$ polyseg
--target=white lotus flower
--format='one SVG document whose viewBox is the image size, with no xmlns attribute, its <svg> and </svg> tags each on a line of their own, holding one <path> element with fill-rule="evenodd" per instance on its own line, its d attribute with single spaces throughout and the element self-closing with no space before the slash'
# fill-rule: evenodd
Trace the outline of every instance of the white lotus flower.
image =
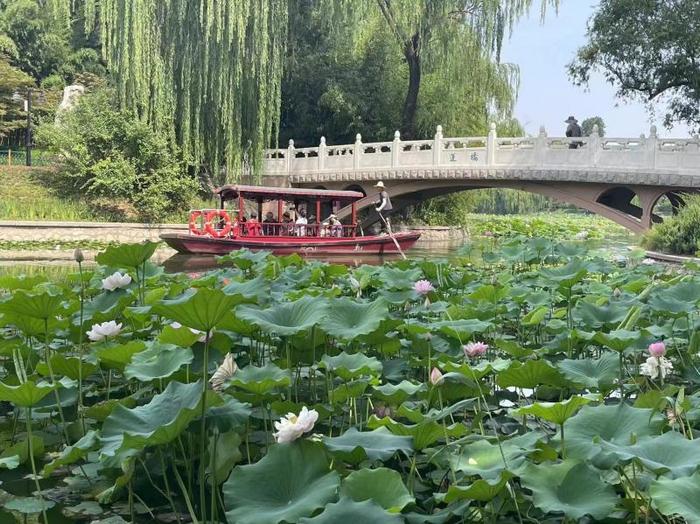
<svg viewBox="0 0 700 524">
<path fill-rule="evenodd" d="M 657 263 L 656 261 L 650 258 L 646 258 L 641 261 L 642 266 L 643 265 L 653 265 Z"/>
<path fill-rule="evenodd" d="M 298 416 L 293 413 L 289 413 L 274 424 L 278 432 L 273 434 L 278 443 L 292 442 L 297 439 L 305 433 L 311 431 L 318 418 L 318 412 L 315 410 L 309 410 L 304 405 Z"/>
<path fill-rule="evenodd" d="M 238 367 L 231 353 L 228 353 L 223 362 L 217 369 L 212 376 L 209 381 L 215 391 L 221 391 L 225 382 L 231 378 L 237 370 Z"/>
<path fill-rule="evenodd" d="M 87 332 L 88 338 L 92 341 L 100 341 L 106 338 L 117 336 L 121 332 L 122 324 L 117 324 L 114 320 L 93 325 L 91 330 Z"/>
<path fill-rule="evenodd" d="M 583 230 L 574 235 L 574 240 L 585 240 L 588 238 L 589 234 L 589 232 L 585 230 Z"/>
<path fill-rule="evenodd" d="M 662 380 L 672 371 L 673 365 L 671 361 L 662 356 L 658 357 L 651 356 L 647 358 L 645 363 L 641 364 L 640 369 L 640 374 L 647 375 L 653 380 L 660 376 Z"/>
<path fill-rule="evenodd" d="M 132 278 L 127 274 L 122 274 L 118 271 L 102 280 L 102 289 L 109 291 L 113 291 L 117 289 L 126 287 L 132 282 Z"/>
</svg>

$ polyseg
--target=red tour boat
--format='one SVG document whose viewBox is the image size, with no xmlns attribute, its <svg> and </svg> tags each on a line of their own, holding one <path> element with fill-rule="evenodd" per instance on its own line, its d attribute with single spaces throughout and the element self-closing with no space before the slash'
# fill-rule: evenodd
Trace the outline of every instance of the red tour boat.
<svg viewBox="0 0 700 524">
<path fill-rule="evenodd" d="M 226 185 L 216 190 L 221 202 L 221 209 L 204 209 L 190 211 L 189 234 L 161 234 L 162 240 L 181 253 L 222 255 L 238 249 L 269 250 L 276 254 L 288 254 L 293 253 L 323 255 L 346 254 L 386 254 L 398 252 L 397 245 L 403 250 L 410 249 L 420 237 L 420 233 L 410 232 L 366 236 L 358 233 L 356 203 L 365 196 L 359 192 L 235 185 Z M 339 209 L 350 206 L 349 223 L 342 223 L 335 214 Z M 238 209 L 227 209 L 226 203 L 234 202 Z M 252 211 L 246 214 L 246 202 Z M 287 204 L 293 204 L 289 210 Z"/>
</svg>

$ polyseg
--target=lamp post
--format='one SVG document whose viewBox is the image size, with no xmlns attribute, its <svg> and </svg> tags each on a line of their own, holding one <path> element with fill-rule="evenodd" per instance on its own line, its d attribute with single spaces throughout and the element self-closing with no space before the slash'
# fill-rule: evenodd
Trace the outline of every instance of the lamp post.
<svg viewBox="0 0 700 524">
<path fill-rule="evenodd" d="M 25 101 L 25 110 L 27 113 L 27 125 L 25 135 L 26 157 L 26 166 L 31 166 L 32 164 L 31 150 L 32 146 L 32 89 L 28 87 L 27 92 L 27 97 Z"/>
</svg>

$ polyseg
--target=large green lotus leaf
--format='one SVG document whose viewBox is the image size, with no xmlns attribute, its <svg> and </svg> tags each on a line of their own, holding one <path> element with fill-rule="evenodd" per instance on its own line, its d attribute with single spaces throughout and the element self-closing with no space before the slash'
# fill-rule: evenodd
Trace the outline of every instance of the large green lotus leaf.
<svg viewBox="0 0 700 524">
<path fill-rule="evenodd" d="M 621 329 L 611 331 L 608 333 L 597 331 L 594 337 L 594 341 L 615 351 L 622 352 L 629 348 L 634 346 L 635 342 L 640 338 L 641 334 L 640 332 Z"/>
<path fill-rule="evenodd" d="M 342 404 L 346 403 L 348 399 L 361 397 L 369 384 L 369 379 L 358 379 L 349 381 L 345 381 L 333 389 L 329 390 L 329 401 L 333 404 Z"/>
<path fill-rule="evenodd" d="M 207 471 L 207 477 L 210 484 L 214 483 L 217 486 L 225 481 L 233 468 L 242 458 L 240 447 L 242 441 L 239 433 L 232 431 L 224 433 L 216 433 L 210 436 L 208 448 L 209 452 L 209 457 Z"/>
<path fill-rule="evenodd" d="M 700 440 L 689 440 L 677 432 L 671 431 L 658 436 L 641 439 L 635 444 L 627 445 L 614 444 L 606 442 L 602 443 L 603 449 L 610 452 L 623 462 L 627 462 L 636 459 L 657 475 L 668 473 L 674 478 L 692 475 L 699 468 L 698 456 L 700 456 Z"/>
<path fill-rule="evenodd" d="M 120 268 L 140 268 L 153 254 L 158 247 L 158 243 L 148 242 L 143 243 L 127 244 L 122 244 L 114 246 L 110 246 L 96 256 L 97 263 L 106 266 Z"/>
<path fill-rule="evenodd" d="M 123 344 L 104 347 L 100 347 L 96 350 L 97 360 L 102 368 L 119 370 L 123 371 L 125 367 L 131 360 L 134 355 L 146 349 L 147 347 L 145 342 L 140 340 L 134 340 Z"/>
<path fill-rule="evenodd" d="M 681 282 L 670 287 L 656 292 L 651 296 L 648 302 L 652 309 L 668 316 L 681 316 L 697 310 L 697 303 L 700 298 L 700 283 L 696 282 Z"/>
<path fill-rule="evenodd" d="M 395 435 L 411 436 L 413 439 L 413 445 L 415 449 L 422 450 L 439 440 L 444 439 L 446 434 L 449 437 L 457 438 L 462 436 L 467 432 L 467 428 L 463 424 L 457 423 L 445 427 L 434 420 L 427 419 L 412 425 L 399 423 L 388 417 L 384 417 L 380 419 L 372 415 L 367 423 L 367 427 L 373 429 L 381 427 L 386 427 Z"/>
<path fill-rule="evenodd" d="M 123 313 L 127 306 L 131 305 L 136 299 L 136 295 L 122 289 L 111 292 L 105 292 L 98 295 L 85 303 L 83 314 L 83 321 L 89 326 L 88 322 L 94 324 L 116 319 Z M 74 325 L 78 326 L 80 321 L 79 313 L 76 313 L 73 317 L 73 321 Z"/>
<path fill-rule="evenodd" d="M 128 408 L 136 407 L 137 401 L 132 397 L 122 397 L 124 398 L 106 400 L 93 404 L 85 409 L 85 413 L 86 417 L 94 419 L 100 422 L 104 421 L 111 413 L 116 406 L 117 405 L 122 405 Z"/>
<path fill-rule="evenodd" d="M 269 297 L 270 289 L 269 283 L 261 277 L 256 278 L 240 282 L 234 280 L 222 288 L 223 292 L 230 295 L 240 295 L 247 299 L 253 299 L 261 303 L 266 297 Z"/>
<path fill-rule="evenodd" d="M 158 341 L 164 344 L 171 344 L 183 347 L 190 347 L 201 338 L 201 334 L 194 332 L 190 329 L 184 326 L 176 328 L 171 325 L 166 325 L 158 337 Z"/>
<path fill-rule="evenodd" d="M 230 253 L 230 254 L 216 258 L 219 264 L 231 264 L 243 270 L 247 270 L 253 267 L 253 266 L 265 263 L 271 254 L 271 251 L 259 250 L 261 251 L 251 251 L 247 249 L 242 249 Z"/>
<path fill-rule="evenodd" d="M 8 511 L 15 511 L 26 515 L 31 514 L 40 513 L 55 506 L 55 502 L 37 497 L 16 497 L 4 503 L 3 508 Z"/>
<path fill-rule="evenodd" d="M 351 340 L 358 336 L 369 334 L 376 330 L 384 319 L 388 318 L 388 312 L 387 303 L 382 299 L 378 299 L 372 302 L 362 303 L 346 298 L 337 298 L 329 301 L 327 315 L 320 321 L 320 326 L 327 334 L 337 338 Z"/>
<path fill-rule="evenodd" d="M 239 524 L 277 524 L 281 522 L 298 522 L 301 518 L 311 516 L 315 511 L 336 500 L 339 487 L 339 475 L 331 470 L 327 455 L 321 446 L 311 441 L 303 440 L 290 443 L 272 446 L 264 458 L 252 465 L 236 466 L 223 487 L 223 493 L 227 521 Z"/>
<path fill-rule="evenodd" d="M 612 486 L 606 484 L 595 470 L 586 464 L 573 461 L 566 461 L 559 464 L 528 465 L 519 472 L 522 485 L 533 492 L 532 498 L 535 506 L 547 513 L 564 513 L 567 517 L 577 520 L 589 515 L 595 519 L 600 520 L 610 515 L 619 500 Z"/>
<path fill-rule="evenodd" d="M 151 343 L 149 348 L 144 351 L 134 354 L 129 364 L 127 364 L 124 370 L 124 376 L 128 379 L 134 379 L 144 382 L 148 382 L 152 380 L 167 378 L 177 371 L 184 365 L 190 364 L 193 360 L 194 356 L 190 348 L 185 348 L 173 345 Z"/>
<path fill-rule="evenodd" d="M 446 362 L 443 369 L 448 372 L 453 372 L 458 373 L 472 380 L 478 380 L 492 373 L 497 373 L 506 369 L 509 367 L 512 361 L 497 358 L 493 361 L 484 361 L 480 362 L 476 365 L 471 365 L 468 363 L 458 363 L 450 361 Z"/>
<path fill-rule="evenodd" d="M 360 353 L 349 354 L 343 351 L 336 356 L 323 355 L 319 363 L 319 367 L 329 371 L 345 380 L 349 380 L 363 376 L 378 376 L 382 373 L 383 365 L 374 357 L 369 357 Z"/>
<path fill-rule="evenodd" d="M 166 444 L 177 438 L 192 421 L 200 415 L 202 396 L 202 380 L 188 385 L 173 381 L 169 383 L 163 392 L 154 396 L 148 404 L 131 409 L 118 404 L 103 424 L 101 440 L 102 444 L 101 455 L 106 457 L 113 456 L 124 449 L 140 450 L 147 446 Z M 223 401 L 210 390 L 205 399 L 206 407 L 220 405 Z"/>
<path fill-rule="evenodd" d="M 617 325 L 625 318 L 629 310 L 629 308 L 619 304 L 612 303 L 604 306 L 600 306 L 584 301 L 579 301 L 572 312 L 574 319 L 588 328 L 598 328 L 608 325 Z"/>
<path fill-rule="evenodd" d="M 62 450 L 59 456 L 49 463 L 45 465 L 41 473 L 44 477 L 48 477 L 51 473 L 59 467 L 72 464 L 84 458 L 91 451 L 97 448 L 99 444 L 99 434 L 94 430 L 90 430 L 77 442 L 71 446 L 68 446 Z"/>
<path fill-rule="evenodd" d="M 373 397 L 384 401 L 394 405 L 400 405 L 410 397 L 419 392 L 427 389 L 426 385 L 421 383 L 417 384 L 411 382 L 407 380 L 403 380 L 398 384 L 390 384 L 388 383 L 381 386 L 375 386 L 373 389 Z"/>
<path fill-rule="evenodd" d="M 205 414 L 206 423 L 208 427 L 216 427 L 219 433 L 225 433 L 233 431 L 240 431 L 244 430 L 251 414 L 251 405 L 247 403 L 241 402 L 233 397 L 224 394 L 224 403 L 219 406 L 211 407 Z"/>
<path fill-rule="evenodd" d="M 39 284 L 47 281 L 47 277 L 43 274 L 39 275 L 34 275 L 28 276 L 23 274 L 19 276 L 7 275 L 0 276 L 0 289 L 10 291 L 14 291 L 19 289 L 30 290 Z"/>
<path fill-rule="evenodd" d="M 675 479 L 664 478 L 660 478 L 651 484 L 649 490 L 651 497 L 653 506 L 662 513 L 667 516 L 679 515 L 689 524 L 700 524 L 700 473 L 696 473 L 689 477 L 683 477 Z"/>
<path fill-rule="evenodd" d="M 291 302 L 278 303 L 267 309 L 259 309 L 248 306 L 242 306 L 237 309 L 237 316 L 259 327 L 262 331 L 280 336 L 291 336 L 307 330 L 320 322 L 328 311 L 325 300 L 316 297 L 306 296 L 298 300 Z"/>
<path fill-rule="evenodd" d="M 29 439 L 25 439 L 11 446 L 7 446 L 0 454 L 0 460 L 8 460 L 10 464 L 14 463 L 16 457 L 20 464 L 25 464 L 29 459 Z M 32 435 L 31 444 L 31 451 L 35 459 L 40 459 L 44 455 L 45 449 L 44 441 L 40 436 Z"/>
<path fill-rule="evenodd" d="M 79 380 L 81 376 L 81 366 L 83 379 L 89 376 L 97 370 L 97 365 L 83 360 L 81 365 L 81 359 L 77 357 L 67 357 L 61 354 L 55 354 L 50 357 L 51 368 L 56 377 L 65 376 L 73 380 Z M 39 362 L 36 367 L 37 372 L 44 376 L 50 376 L 49 367 L 46 362 Z"/>
<path fill-rule="evenodd" d="M 505 471 L 501 471 L 498 477 L 492 480 L 486 479 L 479 479 L 467 486 L 464 486 L 452 484 L 446 493 L 438 494 L 435 496 L 436 500 L 443 502 L 450 503 L 461 500 L 475 500 L 485 502 L 491 501 L 501 493 L 508 482 L 513 475 L 509 472 Z"/>
<path fill-rule="evenodd" d="M 585 263 L 581 259 L 577 258 L 563 266 L 552 269 L 541 269 L 539 272 L 540 276 L 544 278 L 545 281 L 553 281 L 558 283 L 563 288 L 569 288 L 582 280 L 588 274 L 588 269 Z"/>
<path fill-rule="evenodd" d="M 322 513 L 312 518 L 305 518 L 298 520 L 299 524 L 338 524 L 342 523 L 371 524 L 400 524 L 405 521 L 399 516 L 389 513 L 380 506 L 370 500 L 360 502 L 356 502 L 348 497 L 343 497 L 336 503 L 328 504 Z"/>
<path fill-rule="evenodd" d="M 398 472 L 384 467 L 373 469 L 364 468 L 353 472 L 344 479 L 341 488 L 341 496 L 347 496 L 357 502 L 372 500 L 391 513 L 398 513 L 407 505 L 416 501 L 404 484 L 401 476 Z"/>
<path fill-rule="evenodd" d="M 404 270 L 391 266 L 385 265 L 376 270 L 374 281 L 378 287 L 389 290 L 401 290 L 412 289 L 416 281 L 422 278 L 422 272 L 417 268 L 412 268 Z"/>
<path fill-rule="evenodd" d="M 377 293 L 381 298 L 390 304 L 396 305 L 403 304 L 412 300 L 415 300 L 418 296 L 417 292 L 412 288 L 408 289 L 400 290 L 390 290 L 382 289 Z"/>
<path fill-rule="evenodd" d="M 60 323 L 54 317 L 48 318 L 48 326 L 43 319 L 8 312 L 0 314 L 0 327 L 9 326 L 14 326 L 25 335 L 29 336 L 44 338 L 48 327 L 49 333 L 55 332 Z"/>
<path fill-rule="evenodd" d="M 459 320 L 452 320 L 433 322 L 429 324 L 430 329 L 434 331 L 438 331 L 461 342 L 469 341 L 475 334 L 482 333 L 486 331 L 494 325 L 490 322 L 474 319 L 461 319 Z"/>
<path fill-rule="evenodd" d="M 468 295 L 467 298 L 473 301 L 482 301 L 496 303 L 500 301 L 508 295 L 510 288 L 502 286 L 495 286 L 492 284 L 481 285 Z"/>
<path fill-rule="evenodd" d="M 567 422 L 567 433 L 566 440 L 567 456 L 574 458 L 587 459 L 593 457 L 602 451 L 601 442 L 625 446 L 642 437 L 659 434 L 662 423 L 659 417 L 654 415 L 654 410 L 634 408 L 626 404 L 612 405 L 586 406 L 576 415 Z"/>
<path fill-rule="evenodd" d="M 257 367 L 250 365 L 240 369 L 235 373 L 229 385 L 237 387 L 257 395 L 264 395 L 276 388 L 289 386 L 291 382 L 289 372 L 281 369 L 273 364 L 270 363 L 263 367 Z"/>
<path fill-rule="evenodd" d="M 522 407 L 513 411 L 516 416 L 530 415 L 535 416 L 556 424 L 561 425 L 572 416 L 584 405 L 590 402 L 586 397 L 574 396 L 565 401 L 559 402 L 537 402 L 527 406 Z"/>
<path fill-rule="evenodd" d="M 6 385 L 0 381 L 0 401 L 6 401 L 22 407 L 31 407 L 37 405 L 43 398 L 56 389 L 59 383 L 53 385 L 43 382 L 38 384 L 32 381 L 28 381 L 24 383 L 16 386 Z"/>
<path fill-rule="evenodd" d="M 619 358 L 615 353 L 606 352 L 598 359 L 565 359 L 557 363 L 557 366 L 564 376 L 574 384 L 579 385 L 583 387 L 601 390 L 611 387 L 615 384 L 615 380 L 619 377 Z"/>
<path fill-rule="evenodd" d="M 566 379 L 562 376 L 559 370 L 544 360 L 528 360 L 524 364 L 518 361 L 513 361 L 508 368 L 502 371 L 498 372 L 496 379 L 497 385 L 503 388 L 509 387 L 530 388 L 534 388 L 539 385 L 548 385 L 558 387 L 565 386 L 567 383 Z"/>
<path fill-rule="evenodd" d="M 390 459 L 398 450 L 408 454 L 412 449 L 412 437 L 394 435 L 384 427 L 368 432 L 361 432 L 352 427 L 340 436 L 336 437 L 324 437 L 323 441 L 329 451 L 350 463 L 355 464 L 367 459 L 384 461 Z"/>
<path fill-rule="evenodd" d="M 153 306 L 153 312 L 180 323 L 185 326 L 202 331 L 207 332 L 233 317 L 232 309 L 242 302 L 244 298 L 239 295 L 228 295 L 219 289 L 198 288 L 188 290 L 175 300 L 164 300 L 159 304 Z"/>
<path fill-rule="evenodd" d="M 14 293 L 10 299 L 0 303 L 0 313 L 10 313 L 19 316 L 25 316 L 37 319 L 45 320 L 55 316 L 61 311 L 62 296 L 51 294 L 47 292 L 37 293 L 29 293 L 23 290 L 19 290 Z"/>
<path fill-rule="evenodd" d="M 492 444 L 485 440 L 480 440 L 462 447 L 458 453 L 449 457 L 450 468 L 456 472 L 460 472 L 466 475 L 478 475 L 486 479 L 493 479 L 498 478 L 504 470 L 513 470 L 519 467 L 525 460 L 525 454 L 534 450 L 534 441 L 532 449 L 525 449 L 517 442 L 506 440 L 501 443 L 501 448 L 496 444 Z"/>
</svg>

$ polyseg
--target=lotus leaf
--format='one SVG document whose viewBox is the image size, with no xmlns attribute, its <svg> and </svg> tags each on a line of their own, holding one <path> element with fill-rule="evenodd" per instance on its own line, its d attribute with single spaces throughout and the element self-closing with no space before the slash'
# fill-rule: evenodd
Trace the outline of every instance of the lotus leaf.
<svg viewBox="0 0 700 524">
<path fill-rule="evenodd" d="M 619 329 L 621 330 L 615 330 L 608 333 L 598 331 L 594 337 L 595 341 L 619 353 L 623 352 L 634 345 L 634 343 L 640 338 L 641 334 L 640 332 Z"/>
<path fill-rule="evenodd" d="M 293 302 L 279 303 L 267 309 L 258 309 L 247 306 L 238 307 L 237 314 L 240 318 L 252 323 L 265 332 L 282 336 L 291 336 L 306 331 L 321 321 L 326 314 L 327 308 L 324 301 L 317 298 L 307 296 Z"/>
<path fill-rule="evenodd" d="M 40 513 L 55 506 L 55 502 L 35 497 L 16 497 L 6 502 L 3 506 L 4 509 L 8 511 L 15 511 L 24 514 L 31 514 Z"/>
<path fill-rule="evenodd" d="M 412 289 L 415 282 L 422 278 L 422 273 L 419 269 L 415 268 L 404 270 L 395 267 L 387 266 L 382 266 L 375 272 L 375 277 L 382 288 L 390 290 L 401 290 Z"/>
<path fill-rule="evenodd" d="M 557 368 L 556 368 L 544 360 L 528 360 L 523 365 L 520 361 L 515 361 L 505 370 L 498 372 L 496 379 L 497 385 L 503 388 L 509 387 L 530 388 L 534 388 L 539 385 L 562 386 L 566 386 L 566 381 Z"/>
<path fill-rule="evenodd" d="M 559 425 L 563 425 L 565 421 L 574 415 L 578 409 L 591 401 L 585 397 L 575 396 L 561 402 L 539 402 L 514 410 L 514 414 L 520 416 L 529 414 Z"/>
<path fill-rule="evenodd" d="M 649 489 L 653 506 L 667 516 L 678 515 L 685 519 L 688 524 L 700 524 L 700 473 L 696 473 L 689 477 L 683 477 L 675 479 L 661 478 L 652 483 Z"/>
<path fill-rule="evenodd" d="M 313 518 L 305 518 L 298 520 L 299 524 L 329 524 L 346 523 L 379 524 L 399 524 L 404 521 L 400 516 L 390 514 L 377 504 L 369 500 L 361 502 L 356 502 L 348 497 L 343 497 L 336 503 L 328 504 L 322 513 Z"/>
<path fill-rule="evenodd" d="M 345 298 L 341 298 L 330 301 L 327 315 L 320 321 L 320 327 L 328 334 L 339 339 L 353 339 L 360 335 L 366 335 L 375 331 L 388 316 L 388 310 L 386 302 L 381 299 L 366 303 L 359 303 L 353 300 Z"/>
<path fill-rule="evenodd" d="M 0 400 L 11 402 L 15 405 L 28 408 L 36 405 L 47 395 L 56 389 L 59 383 L 53 385 L 43 382 L 38 384 L 32 381 L 28 381 L 17 386 L 6 385 L 0 381 Z"/>
<path fill-rule="evenodd" d="M 393 405 L 397 405 L 401 404 L 416 393 L 427 389 L 424 384 L 416 384 L 406 380 L 402 380 L 399 384 L 385 384 L 381 386 L 376 386 L 373 388 L 374 392 L 373 396 L 381 400 L 383 400 Z"/>
<path fill-rule="evenodd" d="M 101 367 L 123 371 L 125 367 L 131 360 L 135 354 L 145 350 L 147 347 L 143 341 L 135 340 L 124 344 L 97 348 L 97 358 Z"/>
<path fill-rule="evenodd" d="M 223 292 L 229 295 L 239 295 L 247 299 L 257 300 L 261 302 L 265 297 L 269 296 L 270 288 L 269 284 L 262 277 L 257 277 L 257 278 L 241 282 L 233 280 L 222 288 Z"/>
<path fill-rule="evenodd" d="M 159 336 L 157 340 L 163 344 L 171 344 L 183 347 L 190 347 L 200 339 L 202 335 L 184 326 L 176 328 L 171 325 L 166 325 Z"/>
<path fill-rule="evenodd" d="M 48 476 L 59 467 L 66 465 L 72 464 L 85 457 L 91 451 L 97 448 L 99 444 L 99 433 L 91 429 L 77 442 L 71 446 L 67 446 L 60 455 L 43 468 L 42 473 L 44 477 Z"/>
<path fill-rule="evenodd" d="M 650 409 L 642 409 L 630 407 L 626 404 L 613 405 L 586 406 L 567 422 L 567 453 L 570 458 L 590 459 L 602 451 L 602 442 L 627 446 L 635 439 L 658 434 L 661 427 L 661 419 Z"/>
<path fill-rule="evenodd" d="M 431 323 L 430 328 L 465 343 L 469 341 L 475 334 L 482 333 L 492 327 L 493 323 L 474 319 L 463 319 L 457 320 L 440 321 Z"/>
<path fill-rule="evenodd" d="M 463 486 L 454 484 L 449 487 L 447 493 L 437 495 L 436 500 L 443 502 L 450 503 L 461 500 L 475 500 L 485 502 L 491 501 L 501 493 L 508 482 L 513 475 L 506 471 L 502 471 L 497 478 L 492 480 L 484 479 L 479 479 L 467 486 Z"/>
<path fill-rule="evenodd" d="M 693 475 L 700 465 L 697 459 L 700 453 L 700 440 L 688 440 L 678 432 L 670 431 L 659 436 L 645 438 L 638 440 L 635 444 L 625 445 L 606 442 L 602 442 L 603 449 L 612 453 L 620 460 L 627 462 L 636 459 L 648 469 L 658 475 L 669 473 L 672 478 L 683 477 Z"/>
<path fill-rule="evenodd" d="M 224 403 L 220 406 L 210 407 L 205 416 L 208 426 L 215 426 L 220 433 L 225 433 L 233 431 L 239 431 L 245 427 L 251 414 L 251 408 L 250 404 L 244 403 L 232 397 L 224 396 Z"/>
<path fill-rule="evenodd" d="M 165 444 L 175 439 L 200 414 L 202 397 L 202 380 L 189 384 L 170 382 L 163 392 L 154 396 L 148 404 L 131 409 L 118 404 L 104 423 L 101 437 L 102 447 L 100 451 L 101 455 L 108 457 L 125 450 L 140 450 L 147 446 Z M 205 401 L 208 407 L 222 404 L 221 399 L 209 391 Z"/>
<path fill-rule="evenodd" d="M 347 402 L 348 399 L 361 397 L 369 384 L 368 379 L 358 379 L 355 380 L 344 382 L 335 388 L 329 391 L 329 401 L 333 404 L 341 404 Z"/>
<path fill-rule="evenodd" d="M 10 459 L 9 464 L 14 463 L 14 457 L 18 457 L 19 463 L 23 464 L 27 462 L 29 458 L 29 439 L 26 439 L 11 446 L 6 447 L 0 454 L 0 459 Z M 35 459 L 40 459 L 44 453 L 45 447 L 43 439 L 36 435 L 32 435 L 31 442 L 31 451 Z"/>
<path fill-rule="evenodd" d="M 243 301 L 242 297 L 238 295 L 228 295 L 219 289 L 199 288 L 195 290 L 189 290 L 177 299 L 171 300 L 165 300 L 153 307 L 153 312 L 180 323 L 185 326 L 204 332 L 208 332 L 222 323 L 233 318 L 232 309 Z"/>
<path fill-rule="evenodd" d="M 285 387 L 290 385 L 291 381 L 289 373 L 272 364 L 268 364 L 263 367 L 257 367 L 250 365 L 238 370 L 230 381 L 230 385 L 258 395 L 264 395 L 279 387 Z"/>
<path fill-rule="evenodd" d="M 622 305 L 612 303 L 604 306 L 600 306 L 584 301 L 579 301 L 573 311 L 573 315 L 575 320 L 582 322 L 584 326 L 588 327 L 599 328 L 603 326 L 614 325 L 619 324 L 627 315 L 629 308 Z"/>
<path fill-rule="evenodd" d="M 525 453 L 533 450 L 525 450 L 520 446 L 507 440 L 498 445 L 489 443 L 485 440 L 480 440 L 462 447 L 460 452 L 449 457 L 450 468 L 456 472 L 460 472 L 466 475 L 478 475 L 486 479 L 494 479 L 499 477 L 504 470 L 513 471 L 525 462 Z"/>
<path fill-rule="evenodd" d="M 133 408 L 136 404 L 136 400 L 132 397 L 125 397 L 120 399 L 112 399 L 99 402 L 90 406 L 85 409 L 85 415 L 98 421 L 104 421 L 111 413 L 116 406 L 117 405 L 122 405 L 128 408 Z"/>
<path fill-rule="evenodd" d="M 127 244 L 121 244 L 117 246 L 110 246 L 96 256 L 96 261 L 101 265 L 118 268 L 140 268 L 145 262 L 151 258 L 158 246 L 158 243 L 148 242 L 143 243 Z"/>
<path fill-rule="evenodd" d="M 191 349 L 165 344 L 151 343 L 150 347 L 144 351 L 134 354 L 130 363 L 125 366 L 124 375 L 127 379 L 135 379 L 142 382 L 146 382 L 157 379 L 167 378 L 177 371 L 184 365 L 190 364 L 194 357 Z"/>
<path fill-rule="evenodd" d="M 336 437 L 324 437 L 323 441 L 329 451 L 350 463 L 355 464 L 367 459 L 385 461 L 392 457 L 398 450 L 407 454 L 412 450 L 411 437 L 394 435 L 388 430 L 382 427 L 370 432 L 361 432 L 352 427 L 340 436 Z"/>
<path fill-rule="evenodd" d="M 312 442 L 304 440 L 273 446 L 261 460 L 254 464 L 236 467 L 222 488 L 227 521 L 239 524 L 277 524 L 281 522 L 298 522 L 301 518 L 311 516 L 315 511 L 336 500 L 340 482 L 338 474 L 330 469 L 328 457 L 322 447 Z"/>
<path fill-rule="evenodd" d="M 415 449 L 422 450 L 439 440 L 444 439 L 446 435 L 449 437 L 460 437 L 467 433 L 467 429 L 463 424 L 457 423 L 445 427 L 434 420 L 427 419 L 412 425 L 403 424 L 388 417 L 379 418 L 373 416 L 368 420 L 367 427 L 372 429 L 383 427 L 388 428 L 392 434 L 398 435 L 409 436 L 413 437 L 413 445 Z"/>
<path fill-rule="evenodd" d="M 83 322 L 95 324 L 111 320 L 115 320 L 123 313 L 127 306 L 131 305 L 136 299 L 135 295 L 125 290 L 119 290 L 112 292 L 106 292 L 102 293 L 91 300 L 85 302 L 83 314 Z M 80 318 L 77 314 L 73 319 L 74 325 L 79 326 Z"/>
<path fill-rule="evenodd" d="M 533 502 L 538 508 L 547 513 L 563 513 L 571 519 L 579 519 L 589 515 L 598 520 L 605 518 L 612 512 L 619 500 L 612 486 L 608 485 L 602 480 L 597 472 L 588 465 L 574 461 L 566 461 L 559 464 L 529 465 L 519 472 L 523 486 L 533 492 Z"/>
<path fill-rule="evenodd" d="M 210 484 L 213 482 L 218 485 L 224 482 L 228 477 L 234 466 L 241 460 L 242 456 L 241 452 L 239 448 L 242 442 L 241 437 L 237 432 L 232 431 L 224 433 L 216 433 L 209 438 L 209 464 L 207 470 L 207 476 Z"/>
<path fill-rule="evenodd" d="M 371 500 L 391 513 L 399 513 L 407 505 L 415 501 L 404 484 L 400 474 L 393 470 L 384 467 L 369 469 L 364 468 L 353 472 L 342 481 L 341 496 L 346 496 L 357 502 Z"/>
<path fill-rule="evenodd" d="M 55 354 L 50 357 L 51 368 L 56 376 L 65 376 L 73 380 L 79 380 L 81 373 L 83 379 L 89 376 L 97 370 L 97 365 L 83 360 L 81 366 L 81 359 L 74 357 L 67 357 L 61 354 Z M 36 367 L 37 372 L 44 376 L 49 376 L 50 374 L 48 365 L 44 362 L 39 362 Z"/>
<path fill-rule="evenodd" d="M 368 357 L 360 353 L 349 354 L 342 352 L 336 356 L 323 355 L 319 363 L 319 367 L 326 369 L 345 380 L 349 380 L 363 376 L 377 376 L 381 374 L 382 370 L 382 364 L 374 357 Z"/>
<path fill-rule="evenodd" d="M 619 357 L 613 353 L 605 353 L 598 359 L 565 359 L 556 364 L 564 376 L 573 383 L 588 388 L 594 388 L 600 390 L 613 386 L 619 375 Z"/>
</svg>

